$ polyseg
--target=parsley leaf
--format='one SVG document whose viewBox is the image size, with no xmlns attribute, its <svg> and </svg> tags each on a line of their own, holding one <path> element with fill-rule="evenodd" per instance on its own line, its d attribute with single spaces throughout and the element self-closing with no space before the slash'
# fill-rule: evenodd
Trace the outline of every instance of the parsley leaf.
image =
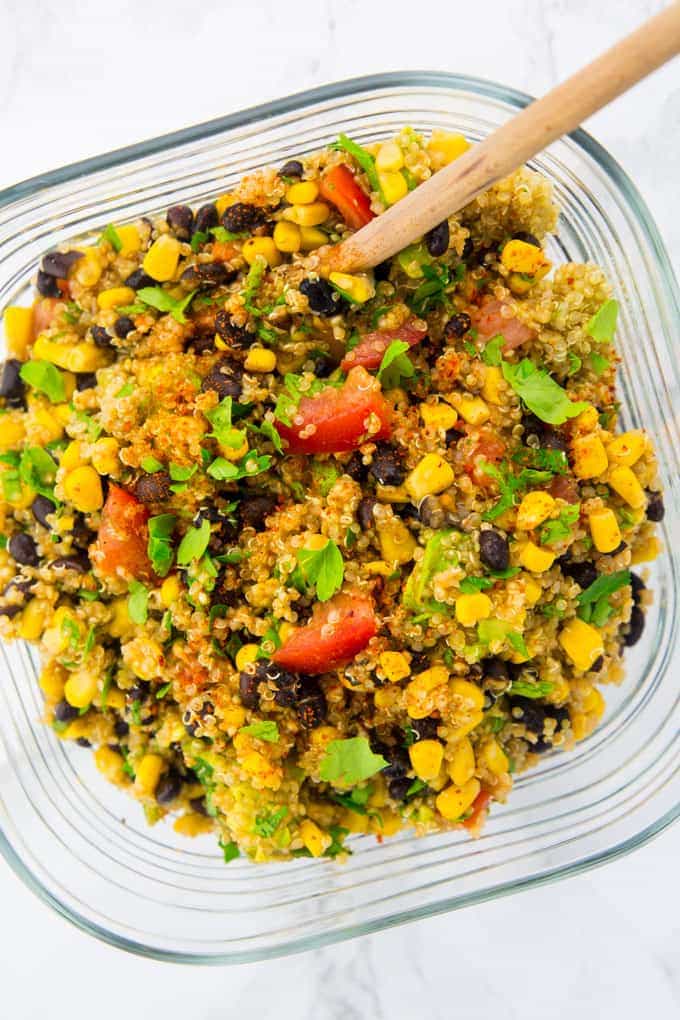
<svg viewBox="0 0 680 1020">
<path fill-rule="evenodd" d="M 215 438 L 220 445 L 229 449 L 237 450 L 243 446 L 245 439 L 245 433 L 241 430 L 234 427 L 232 423 L 233 411 L 233 400 L 231 396 L 227 396 L 212 410 L 205 412 L 205 416 L 212 425 L 213 429 L 210 435 Z"/>
<path fill-rule="evenodd" d="M 597 342 L 611 342 L 613 338 L 616 328 L 619 308 L 618 301 L 611 299 L 604 303 L 590 320 L 586 328 L 586 333 L 590 336 Z"/>
<path fill-rule="evenodd" d="M 580 593 L 576 600 L 578 607 L 578 614 L 584 621 L 591 622 L 597 626 L 603 626 L 613 610 L 609 603 L 609 597 L 621 588 L 630 585 L 630 571 L 626 569 L 606 575 L 602 575 L 586 589 Z"/>
<path fill-rule="evenodd" d="M 132 382 L 128 382 L 114 395 L 118 398 L 122 398 L 130 396 L 134 393 L 134 385 Z"/>
<path fill-rule="evenodd" d="M 550 694 L 553 689 L 553 683 L 548 681 L 538 681 L 534 683 L 518 680 L 513 680 L 511 685 L 510 692 L 513 695 L 517 695 L 532 699 L 536 699 L 545 697 Z"/>
<path fill-rule="evenodd" d="M 60 403 L 65 401 L 65 386 L 62 374 L 56 366 L 45 360 L 30 360 L 22 365 L 20 371 L 20 378 L 37 391 L 45 394 L 52 403 Z"/>
<path fill-rule="evenodd" d="M 600 376 L 609 368 L 610 364 L 609 360 L 605 357 L 596 352 L 592 352 L 589 356 L 589 362 L 592 369 L 598 377 Z"/>
<path fill-rule="evenodd" d="M 211 531 L 210 522 L 203 518 L 199 526 L 190 528 L 183 537 L 177 552 L 177 563 L 181 566 L 186 566 L 199 559 L 205 553 L 210 539 Z"/>
<path fill-rule="evenodd" d="M 209 233 L 201 231 L 196 231 L 192 236 L 190 244 L 193 253 L 197 253 L 202 245 L 206 243 L 209 239 Z"/>
<path fill-rule="evenodd" d="M 560 513 L 558 518 L 547 522 L 542 527 L 540 533 L 540 545 L 548 545 L 567 540 L 571 535 L 571 527 L 579 519 L 580 511 L 580 504 L 573 504 L 563 509 Z"/>
<path fill-rule="evenodd" d="M 128 588 L 129 593 L 128 600 L 128 611 L 130 618 L 134 623 L 143 624 L 147 621 L 148 613 L 148 605 L 149 593 L 146 587 L 140 581 L 134 580 L 129 583 Z"/>
<path fill-rule="evenodd" d="M 187 481 L 195 474 L 198 469 L 198 465 L 194 464 L 189 466 L 185 466 L 170 462 L 169 467 L 170 478 L 176 483 L 170 486 L 171 491 L 178 493 L 185 491 L 187 487 Z"/>
<path fill-rule="evenodd" d="M 233 232 L 228 230 L 222 226 L 216 226 L 218 227 L 211 228 L 209 232 L 218 242 L 223 243 L 239 239 L 247 235 L 242 232 Z"/>
<path fill-rule="evenodd" d="M 150 518 L 148 522 L 148 535 L 147 552 L 155 573 L 160 577 L 165 577 L 169 571 L 173 560 L 173 551 L 171 538 L 178 519 L 173 514 L 162 514 Z"/>
<path fill-rule="evenodd" d="M 219 481 L 236 481 L 243 478 L 253 476 L 267 470 L 271 464 L 271 457 L 267 455 L 258 455 L 255 451 L 251 451 L 243 457 L 240 461 L 234 462 L 222 457 L 215 458 L 207 469 L 207 475 Z"/>
<path fill-rule="evenodd" d="M 148 456 L 141 461 L 141 466 L 146 473 L 155 473 L 164 469 L 164 465 L 154 457 Z"/>
<path fill-rule="evenodd" d="M 225 842 L 221 839 L 217 842 L 223 852 L 224 860 L 226 864 L 239 857 L 240 857 L 240 852 L 237 843 L 233 841 Z"/>
<path fill-rule="evenodd" d="M 462 594 L 473 594 L 492 587 L 495 582 L 493 578 L 477 576 L 475 577 L 466 577 L 461 581 L 459 587 Z"/>
<path fill-rule="evenodd" d="M 580 369 L 582 365 L 582 359 L 576 355 L 572 352 L 569 352 L 568 359 L 569 362 L 568 373 L 569 376 L 576 374 Z"/>
<path fill-rule="evenodd" d="M 156 691 L 155 696 L 156 700 L 162 700 L 170 690 L 172 686 L 172 682 L 168 682 L 163 685 Z"/>
<path fill-rule="evenodd" d="M 182 299 L 175 299 L 160 287 L 146 287 L 137 291 L 137 299 L 161 312 L 168 313 L 180 324 L 185 324 L 187 320 L 184 314 L 197 291 L 192 291 Z"/>
<path fill-rule="evenodd" d="M 351 156 L 365 173 L 369 181 L 370 186 L 373 191 L 377 192 L 383 203 L 387 204 L 381 185 L 373 156 L 365 149 L 342 132 L 339 134 L 338 141 L 330 147 L 339 150 L 343 150 Z"/>
<path fill-rule="evenodd" d="M 352 786 L 369 778 L 386 767 L 388 763 L 383 756 L 374 754 L 370 747 L 369 741 L 364 737 L 355 737 L 347 739 L 330 741 L 320 764 L 320 778 L 327 782 L 344 786 Z"/>
<path fill-rule="evenodd" d="M 409 301 L 411 309 L 420 317 L 424 317 L 439 305 L 448 305 L 446 290 L 451 281 L 451 276 L 448 268 L 444 265 L 429 265 L 425 263 L 421 267 L 424 280 L 415 291 Z"/>
<path fill-rule="evenodd" d="M 266 720 L 257 722 L 241 727 L 240 732 L 244 733 L 261 740 L 274 743 L 279 741 L 279 731 L 276 721 Z"/>
<path fill-rule="evenodd" d="M 113 224 L 108 224 L 100 236 L 99 243 L 104 240 L 109 242 L 109 243 L 116 253 L 118 253 L 122 250 L 123 244 L 117 231 Z"/>
<path fill-rule="evenodd" d="M 288 807 L 283 806 L 273 811 L 260 813 L 256 817 L 253 829 L 253 833 L 264 838 L 271 838 L 274 834 L 283 820 L 289 813 Z"/>
<path fill-rule="evenodd" d="M 484 363 L 489 366 L 498 367 L 501 365 L 502 357 L 501 352 L 506 340 L 502 334 L 497 334 L 488 341 L 481 353 L 481 358 Z"/>
<path fill-rule="evenodd" d="M 57 467 L 53 459 L 46 451 L 39 447 L 29 447 L 22 452 L 19 464 L 19 478 L 28 487 L 56 502 L 54 496 L 53 490 Z"/>
<path fill-rule="evenodd" d="M 561 424 L 579 414 L 589 406 L 586 402 L 575 402 L 570 399 L 564 389 L 544 370 L 539 368 L 530 360 L 525 358 L 515 366 L 503 360 L 502 369 L 504 377 L 527 407 L 532 412 L 541 420 L 550 424 Z"/>
<path fill-rule="evenodd" d="M 342 585 L 344 574 L 344 564 L 341 552 L 336 544 L 329 539 L 322 548 L 317 550 L 305 549 L 299 550 L 297 556 L 300 567 L 305 578 L 310 584 L 315 585 L 317 597 L 320 601 L 327 601 Z"/>
<path fill-rule="evenodd" d="M 413 377 L 415 373 L 414 367 L 406 352 L 411 348 L 405 341 L 395 340 L 389 344 L 382 358 L 377 377 L 386 389 L 391 389 L 400 385 L 402 379 L 408 379 Z"/>
</svg>

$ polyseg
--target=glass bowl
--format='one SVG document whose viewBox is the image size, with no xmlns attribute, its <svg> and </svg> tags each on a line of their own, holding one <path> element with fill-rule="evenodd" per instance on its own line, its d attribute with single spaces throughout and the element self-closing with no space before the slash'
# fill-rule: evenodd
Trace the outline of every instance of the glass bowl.
<svg viewBox="0 0 680 1020">
<path fill-rule="evenodd" d="M 225 864 L 211 837 L 192 842 L 176 837 L 167 822 L 147 829 L 139 805 L 100 779 L 88 751 L 60 742 L 40 721 L 41 705 L 32 653 L 20 643 L 0 648 L 0 850 L 23 881 L 64 917 L 103 940 L 139 954 L 182 962 L 235 963 L 289 953 L 467 905 L 581 871 L 642 845 L 679 815 L 677 777 L 680 760 L 676 677 L 680 664 L 676 649 L 680 558 L 680 433 L 675 415 L 678 404 L 678 294 L 666 252 L 643 201 L 623 171 L 591 137 L 579 130 L 535 159 L 532 165 L 553 180 L 562 211 L 558 237 L 549 244 L 554 261 L 594 259 L 608 272 L 621 307 L 618 343 L 622 358 L 620 389 L 624 426 L 645 426 L 654 437 L 666 492 L 665 552 L 651 569 L 655 599 L 642 640 L 627 657 L 627 681 L 609 694 L 607 713 L 601 727 L 572 753 L 548 757 L 539 769 L 519 779 L 507 807 L 496 806 L 482 837 L 475 842 L 456 832 L 418 839 L 406 834 L 379 844 L 371 836 L 352 839 L 353 855 L 345 865 L 305 859 L 284 865 Z M 488 82 L 456 75 L 413 72 L 356 79 L 321 88 L 67 167 L 0 192 L 0 306 L 28 301 L 29 281 L 42 254 L 55 244 L 178 202 L 197 203 L 227 189 L 242 173 L 321 147 L 343 130 L 360 141 L 384 137 L 404 125 L 460 130 L 473 140 L 482 138 L 528 102 L 528 97 Z"/>
</svg>

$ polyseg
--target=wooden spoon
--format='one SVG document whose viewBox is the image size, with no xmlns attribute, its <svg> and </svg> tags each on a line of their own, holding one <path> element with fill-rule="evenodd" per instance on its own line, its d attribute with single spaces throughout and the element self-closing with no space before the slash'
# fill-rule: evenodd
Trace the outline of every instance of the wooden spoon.
<svg viewBox="0 0 680 1020">
<path fill-rule="evenodd" d="M 516 169 L 555 140 L 573 130 L 582 122 L 680 52 L 680 3 L 674 2 L 583 69 L 520 112 L 505 124 L 346 240 L 320 254 L 322 272 L 338 271 L 352 272 L 373 267 L 400 251 L 473 200 L 479 194 Z"/>
</svg>

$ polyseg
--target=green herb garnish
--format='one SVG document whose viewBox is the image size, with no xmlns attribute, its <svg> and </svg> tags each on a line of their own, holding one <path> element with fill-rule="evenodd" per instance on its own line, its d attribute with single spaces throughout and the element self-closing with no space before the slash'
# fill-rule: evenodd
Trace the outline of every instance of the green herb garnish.
<svg viewBox="0 0 680 1020">
<path fill-rule="evenodd" d="M 50 362 L 41 359 L 27 361 L 21 366 L 20 373 L 21 379 L 37 391 L 45 394 L 52 403 L 61 403 L 65 401 L 65 386 L 62 374 L 57 367 Z"/>
<path fill-rule="evenodd" d="M 382 358 L 377 377 L 385 389 L 391 389 L 400 385 L 402 380 L 412 378 L 415 373 L 414 367 L 407 353 L 411 347 L 405 341 L 395 340 L 389 344 Z"/>
<path fill-rule="evenodd" d="M 137 299 L 147 305 L 159 311 L 170 314 L 179 324 L 185 324 L 187 320 L 184 314 L 197 291 L 192 291 L 182 299 L 175 299 L 160 287 L 146 287 L 137 291 Z"/>
<path fill-rule="evenodd" d="M 347 739 L 330 741 L 326 748 L 325 754 L 320 764 L 320 778 L 327 782 L 343 786 L 354 786 L 385 768 L 389 764 L 383 756 L 374 754 L 370 747 L 369 741 L 364 737 L 356 737 Z"/>
<path fill-rule="evenodd" d="M 122 250 L 123 244 L 117 231 L 113 224 L 108 224 L 100 236 L 99 243 L 107 240 L 116 253 L 118 253 Z"/>
<path fill-rule="evenodd" d="M 365 173 L 369 181 L 370 186 L 372 190 L 378 193 L 382 202 L 387 204 L 381 185 L 373 156 L 365 149 L 342 132 L 340 134 L 337 142 L 329 147 L 338 150 L 343 150 L 351 156 Z"/>
<path fill-rule="evenodd" d="M 505 336 L 498 334 L 490 339 L 486 344 L 482 351 L 481 356 L 482 361 L 488 366 L 499 367 L 502 361 L 502 349 L 505 343 Z"/>
<path fill-rule="evenodd" d="M 586 330 L 587 335 L 591 336 L 596 342 L 611 342 L 615 332 L 617 323 L 619 307 L 618 302 L 613 299 L 605 301 L 588 323 Z"/>
<path fill-rule="evenodd" d="M 502 360 L 502 369 L 504 377 L 531 412 L 544 422 L 555 425 L 564 423 L 567 419 L 575 417 L 589 406 L 586 402 L 575 402 L 571 400 L 564 389 L 544 370 L 538 368 L 531 360 L 524 358 L 517 366 Z"/>
<path fill-rule="evenodd" d="M 130 618 L 134 623 L 143 624 L 147 621 L 149 592 L 145 586 L 137 580 L 134 580 L 129 583 L 128 588 L 129 593 L 128 600 L 128 611 Z"/>
<path fill-rule="evenodd" d="M 288 815 L 289 811 L 288 807 L 283 806 L 275 810 L 261 813 L 256 816 L 253 833 L 264 838 L 271 838 L 275 833 L 284 818 Z"/>
<path fill-rule="evenodd" d="M 187 531 L 182 539 L 177 552 L 177 563 L 181 566 L 187 566 L 193 562 L 201 558 L 205 552 L 210 541 L 211 531 L 210 523 L 207 519 L 203 519 L 198 526 L 192 527 Z"/>
<path fill-rule="evenodd" d="M 266 720 L 257 722 L 241 727 L 240 732 L 244 733 L 261 740 L 274 743 L 279 741 L 280 737 L 277 723 L 274 721 Z"/>
<path fill-rule="evenodd" d="M 317 550 L 303 549 L 298 551 L 297 558 L 304 578 L 311 585 L 315 586 L 317 598 L 321 601 L 327 601 L 342 585 L 344 574 L 344 562 L 338 546 L 329 539 L 322 548 Z"/>
<path fill-rule="evenodd" d="M 173 561 L 173 551 L 171 538 L 178 519 L 172 514 L 162 514 L 150 518 L 148 522 L 148 534 L 147 553 L 154 571 L 159 577 L 165 577 L 169 571 Z"/>
</svg>

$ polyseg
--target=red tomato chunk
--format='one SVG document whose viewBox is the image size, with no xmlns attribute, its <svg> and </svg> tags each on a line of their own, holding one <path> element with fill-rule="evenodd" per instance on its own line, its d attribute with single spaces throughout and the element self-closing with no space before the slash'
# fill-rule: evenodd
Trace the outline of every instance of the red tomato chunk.
<svg viewBox="0 0 680 1020">
<path fill-rule="evenodd" d="M 372 603 L 366 597 L 341 594 L 324 604 L 318 604 L 309 623 L 295 631 L 273 656 L 273 661 L 285 669 L 308 674 L 317 674 L 334 669 L 352 660 L 368 643 L 378 630 Z"/>
<path fill-rule="evenodd" d="M 425 326 L 417 327 L 407 322 L 403 326 L 393 329 L 380 330 L 363 335 L 357 346 L 345 356 L 341 364 L 343 371 L 348 371 L 354 366 L 362 366 L 368 369 L 378 368 L 387 349 L 393 341 L 401 341 L 406 343 L 411 347 L 420 342 L 428 334 Z"/>
<path fill-rule="evenodd" d="M 102 510 L 102 519 L 97 538 L 94 544 L 93 561 L 100 574 L 111 576 L 122 574 L 140 578 L 150 578 L 153 573 L 147 554 L 148 531 L 147 527 L 148 511 L 133 495 L 123 488 L 114 484 L 110 484 L 106 502 Z"/>
</svg>

